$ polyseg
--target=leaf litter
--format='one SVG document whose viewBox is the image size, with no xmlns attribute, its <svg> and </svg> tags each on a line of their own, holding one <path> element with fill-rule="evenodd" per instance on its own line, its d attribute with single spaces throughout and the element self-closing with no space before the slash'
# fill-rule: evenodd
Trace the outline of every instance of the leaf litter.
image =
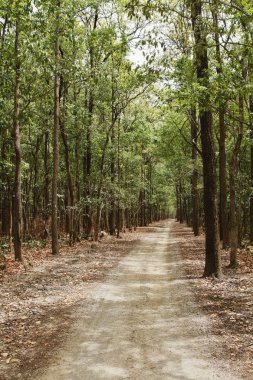
<svg viewBox="0 0 253 380">
<path fill-rule="evenodd" d="M 68 331 L 75 319 L 75 309 L 87 296 L 94 286 L 102 281 L 106 276 L 117 264 L 121 257 L 127 254 L 133 245 L 148 229 L 140 229 L 136 232 L 122 234 L 121 239 L 105 236 L 100 242 L 95 244 L 87 241 L 82 241 L 73 247 L 62 246 L 59 256 L 53 257 L 50 253 L 50 246 L 31 249 L 24 247 L 24 263 L 15 262 L 12 253 L 7 254 L 5 259 L 6 269 L 0 272 L 0 284 L 1 288 L 0 299 L 0 376 L 1 380 L 9 380 L 18 379 L 25 380 L 32 379 L 34 371 L 45 364 L 50 358 L 53 348 L 58 346 L 66 337 Z"/>
<path fill-rule="evenodd" d="M 229 250 L 222 250 L 223 276 L 221 280 L 214 278 L 203 278 L 205 241 L 204 236 L 196 237 L 192 233 L 191 229 L 178 223 L 174 233 L 180 241 L 181 252 L 183 257 L 186 274 L 191 284 L 195 297 L 202 309 L 211 320 L 212 324 L 212 332 L 216 341 L 216 351 L 212 353 L 214 357 L 218 357 L 227 361 L 231 366 L 236 367 L 245 379 L 253 378 L 253 274 L 253 257 L 249 248 L 245 248 L 238 250 L 238 267 L 235 269 L 228 268 L 229 262 Z"/>
<path fill-rule="evenodd" d="M 0 298 L 0 374 L 1 380 L 10 380 L 17 379 L 26 380 L 33 379 L 33 373 L 48 363 L 52 354 L 52 350 L 64 341 L 71 326 L 75 319 L 75 308 L 86 299 L 89 292 L 104 279 L 111 269 L 115 267 L 120 259 L 130 251 L 134 243 L 142 237 L 144 233 L 152 232 L 152 227 L 138 228 L 138 232 L 123 234 L 121 239 L 107 237 L 94 246 L 91 242 L 83 241 L 72 247 L 62 247 L 60 256 L 54 257 L 50 256 L 50 247 L 26 249 L 24 254 L 25 264 L 15 262 L 12 255 L 8 254 L 6 258 L 6 269 L 0 272 L 1 293 Z M 239 368 L 242 375 L 245 379 L 253 378 L 253 341 L 252 337 L 253 331 L 253 258 L 250 251 L 245 249 L 239 252 L 239 267 L 235 270 L 226 268 L 229 262 L 229 251 L 222 251 L 225 277 L 221 280 L 202 278 L 204 263 L 204 236 L 194 237 L 190 229 L 183 225 L 177 224 L 177 228 L 173 232 L 179 241 L 184 262 L 186 275 L 190 282 L 195 297 L 202 309 L 212 321 L 212 332 L 217 343 L 216 350 L 212 355 L 223 359 L 233 366 Z"/>
</svg>

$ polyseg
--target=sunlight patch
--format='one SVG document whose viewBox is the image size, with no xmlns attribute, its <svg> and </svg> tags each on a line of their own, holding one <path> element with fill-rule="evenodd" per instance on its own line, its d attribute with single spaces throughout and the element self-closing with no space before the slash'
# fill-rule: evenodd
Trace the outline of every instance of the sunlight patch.
<svg viewBox="0 0 253 380">
<path fill-rule="evenodd" d="M 122 378 L 127 376 L 127 371 L 122 368 L 118 367 L 110 366 L 106 364 L 96 364 L 98 365 L 89 366 L 88 369 L 94 372 L 98 375 L 102 375 L 101 378 L 108 378 L 108 376 L 115 376 L 122 377 Z"/>
</svg>

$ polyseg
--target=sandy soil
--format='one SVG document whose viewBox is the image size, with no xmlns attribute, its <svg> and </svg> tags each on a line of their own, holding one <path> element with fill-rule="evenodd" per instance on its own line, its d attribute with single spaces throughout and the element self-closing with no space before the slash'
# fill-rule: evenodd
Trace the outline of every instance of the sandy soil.
<svg viewBox="0 0 253 380">
<path fill-rule="evenodd" d="M 169 232 L 175 223 L 169 222 L 167 226 L 156 227 L 155 231 L 147 235 L 119 264 L 111 273 L 104 283 L 95 287 L 75 311 L 75 322 L 67 338 L 59 349 L 51 352 L 51 363 L 31 379 L 40 380 L 97 380 L 101 379 L 162 380 L 206 380 L 213 379 L 240 380 L 239 373 L 232 373 L 228 363 L 213 358 L 212 354 L 216 349 L 210 321 L 202 312 L 194 299 L 189 282 L 183 270 L 183 263 L 179 248 L 179 241 Z"/>
</svg>

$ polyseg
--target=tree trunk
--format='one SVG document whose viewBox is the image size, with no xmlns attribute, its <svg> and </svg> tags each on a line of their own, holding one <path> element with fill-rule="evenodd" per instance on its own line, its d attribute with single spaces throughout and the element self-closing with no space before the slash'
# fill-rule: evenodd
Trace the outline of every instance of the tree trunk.
<svg viewBox="0 0 253 380">
<path fill-rule="evenodd" d="M 178 223 L 180 220 L 180 198 L 179 189 L 179 185 L 177 182 L 176 187 L 176 203 L 177 207 L 176 212 L 176 219 Z M 156 216 L 156 221 L 157 219 L 157 214 Z"/>
<path fill-rule="evenodd" d="M 199 202 L 198 181 L 197 159 L 197 150 L 196 146 L 198 137 L 198 126 L 196 113 L 196 109 L 192 107 L 191 114 L 191 135 L 193 143 L 192 146 L 192 158 L 194 167 L 192 175 L 192 205 L 193 209 L 192 216 L 193 231 L 195 236 L 199 236 Z"/>
<path fill-rule="evenodd" d="M 62 78 L 61 82 L 60 87 L 62 87 L 63 105 L 62 113 L 62 117 L 60 117 L 60 122 L 59 126 L 60 126 L 61 135 L 64 147 L 65 157 L 65 163 L 67 179 L 68 191 L 68 195 L 67 199 L 68 199 L 67 205 L 68 221 L 69 243 L 71 246 L 75 242 L 74 235 L 74 211 L 75 199 L 73 181 L 71 171 L 70 152 L 67 135 L 65 129 L 65 125 L 67 113 L 67 91 Z M 61 89 L 60 92 L 61 94 Z"/>
<path fill-rule="evenodd" d="M 250 174 L 251 184 L 251 188 L 253 188 L 253 96 L 250 96 L 250 134 L 251 142 L 250 153 L 251 161 Z M 250 199 L 250 241 L 252 245 L 253 243 L 253 194 L 251 194 Z"/>
<path fill-rule="evenodd" d="M 252 190 L 253 187 L 253 96 L 252 93 L 249 97 L 249 111 L 250 133 L 250 138 L 251 142 L 250 153 L 250 184 Z M 250 243 L 253 244 L 253 191 L 251 190 L 250 201 L 250 232 L 249 230 Z M 250 81 L 252 82 L 253 76 L 253 57 L 251 53 L 248 57 L 248 73 Z M 248 23 L 249 33 L 251 45 L 253 44 L 253 34 L 252 25 Z"/>
<path fill-rule="evenodd" d="M 34 179 L 33 184 L 34 182 L 33 191 L 33 227 L 38 215 L 38 211 L 39 195 L 38 179 L 39 171 L 39 151 L 41 143 L 41 137 L 38 137 L 36 142 L 36 146 L 34 156 Z"/>
<path fill-rule="evenodd" d="M 12 234 L 10 233 L 11 227 L 11 200 L 12 192 L 10 182 L 10 177 L 4 166 L 1 165 L 1 176 L 3 184 L 2 183 L 1 189 L 2 193 L 1 202 L 1 232 L 3 235 L 11 237 Z M 7 162 L 7 151 L 6 134 L 6 130 L 4 130 L 1 135 L 0 137 L 2 142 L 1 151 L 1 158 L 3 162 Z"/>
<path fill-rule="evenodd" d="M 182 189 L 182 181 L 180 178 L 179 183 L 179 220 L 182 225 L 184 221 L 183 210 L 183 205 L 182 196 L 183 198 Z"/>
<path fill-rule="evenodd" d="M 225 109 L 223 97 L 223 91 L 220 80 L 223 73 L 223 64 L 221 56 L 220 47 L 220 36 L 218 20 L 218 4 L 217 0 L 214 0 L 214 7 L 212 11 L 213 15 L 214 32 L 216 51 L 216 58 L 217 64 L 216 71 L 218 76 L 219 90 L 219 152 L 219 186 L 220 184 L 219 193 L 220 197 L 219 201 L 219 211 L 220 233 L 220 238 L 223 242 L 223 248 L 225 248 L 228 243 L 227 215 L 227 190 L 226 167 L 226 138 Z"/>
<path fill-rule="evenodd" d="M 77 207 L 77 205 L 80 200 L 80 176 L 79 172 L 80 166 L 80 139 L 78 135 L 75 139 L 75 172 L 74 176 L 75 186 L 75 190 L 74 190 L 76 206 L 74 210 L 74 239 L 75 241 L 79 239 L 80 231 L 80 215 L 79 210 Z M 77 94 L 75 88 L 74 89 L 74 101 L 75 107 L 74 130 L 78 132 L 78 116 L 77 111 L 78 107 L 77 102 Z"/>
<path fill-rule="evenodd" d="M 77 206 L 80 200 L 80 177 L 79 173 L 80 161 L 80 141 L 79 137 L 76 138 L 75 147 L 75 158 L 76 156 L 75 163 L 75 188 L 76 206 Z M 75 235 L 75 240 L 79 240 L 80 230 L 80 215 L 79 208 L 76 208 L 75 213 L 74 223 Z"/>
<path fill-rule="evenodd" d="M 121 172 L 120 165 L 120 149 L 121 145 L 120 126 L 121 122 L 120 117 L 117 124 L 117 185 L 119 189 L 120 187 Z M 117 216 L 116 220 L 117 228 L 117 238 L 120 238 L 120 233 L 125 226 L 125 210 L 121 210 L 120 207 L 120 200 L 118 195 L 117 200 Z M 121 222 L 122 220 L 122 224 Z"/>
<path fill-rule="evenodd" d="M 238 174 L 238 158 L 240 151 L 241 144 L 243 136 L 244 111 L 244 103 L 243 96 L 241 93 L 239 96 L 239 108 L 240 116 L 239 129 L 232 156 L 230 164 L 230 268 L 236 268 L 237 264 L 237 259 L 238 237 L 238 213 L 236 203 L 236 182 L 235 180 Z"/>
<path fill-rule="evenodd" d="M 116 208 L 115 195 L 114 197 L 115 192 L 114 189 L 116 176 L 115 169 L 115 160 L 116 158 L 114 153 L 115 137 L 115 132 L 114 125 L 111 132 L 111 147 L 112 151 L 111 156 L 111 163 L 110 167 L 111 171 L 111 182 L 113 190 L 111 193 L 111 198 L 109 214 L 109 220 L 108 218 L 109 224 L 109 229 L 110 235 L 115 235 L 116 215 Z"/>
<path fill-rule="evenodd" d="M 206 239 L 204 276 L 210 276 L 214 275 L 220 278 L 221 274 L 221 260 L 219 248 L 218 214 L 217 207 L 216 169 L 215 164 L 215 156 L 212 114 L 209 108 L 210 98 L 209 92 L 208 57 L 206 34 L 202 18 L 202 0 L 191 1 L 191 9 L 192 21 L 195 39 L 195 60 L 198 83 L 206 88 L 199 99 L 201 136 L 204 185 L 204 201 L 205 221 Z"/>
<path fill-rule="evenodd" d="M 219 146 L 219 168 L 220 198 L 220 202 L 219 206 L 220 210 L 219 214 L 220 222 L 220 238 L 223 242 L 223 248 L 227 247 L 228 240 L 227 217 L 227 190 L 226 167 L 226 151 L 225 146 L 226 136 L 225 115 L 225 111 L 223 107 L 219 107 L 219 127 L 220 131 Z"/>
<path fill-rule="evenodd" d="M 45 134 L 44 139 L 45 137 L 44 144 L 44 170 L 45 174 L 44 181 L 44 216 L 45 224 L 48 220 L 49 215 L 48 211 L 50 199 L 49 190 L 49 131 L 46 131 Z"/>
<path fill-rule="evenodd" d="M 20 21 L 18 20 L 16 21 L 15 42 L 15 78 L 14 101 L 14 115 L 13 128 L 14 136 L 15 158 L 15 177 L 14 188 L 13 211 L 13 235 L 14 245 L 15 261 L 22 261 L 22 253 L 21 230 L 22 213 L 21 190 L 21 155 L 20 132 L 20 127 L 19 123 L 20 115 L 20 109 L 19 105 L 20 99 L 20 72 L 21 68 L 19 48 L 19 35 Z"/>
<path fill-rule="evenodd" d="M 92 150 L 91 135 L 93 115 L 94 105 L 93 93 L 91 88 L 89 97 L 88 114 L 88 122 L 86 134 L 86 149 L 84 163 L 84 197 L 87 201 L 91 195 L 91 182 L 90 178 L 91 174 Z M 89 204 L 86 204 L 85 209 L 84 222 L 84 226 L 85 234 L 87 238 L 90 236 L 91 232 L 92 225 L 91 220 L 91 208 Z M 93 62 L 93 60 L 90 61 Z"/>
<path fill-rule="evenodd" d="M 90 181 L 92 160 L 92 140 L 91 142 L 92 129 L 93 115 L 95 102 L 94 104 L 94 95 L 93 82 L 90 86 L 89 94 L 88 109 L 88 123 L 86 133 L 86 150 L 84 162 L 84 197 L 87 201 L 91 196 L 91 185 Z M 85 208 L 84 223 L 85 236 L 87 237 L 90 236 L 92 227 L 91 208 L 89 204 L 86 204 Z M 94 48 L 93 43 L 91 38 L 89 48 L 90 68 L 90 72 L 91 78 L 94 82 L 95 77 L 94 58 Z M 95 17 L 94 15 L 93 33 L 97 28 L 97 26 L 99 17 L 98 13 L 98 9 L 96 7 Z"/>
<path fill-rule="evenodd" d="M 58 203 L 57 196 L 58 182 L 59 160 L 59 134 L 60 112 L 60 78 L 59 74 L 60 52 L 59 34 L 60 32 L 60 15 L 61 1 L 59 0 L 57 3 L 56 25 L 55 44 L 55 72 L 54 95 L 54 120 L 53 143 L 53 166 L 52 189 L 52 255 L 59 255 L 58 238 Z"/>
</svg>

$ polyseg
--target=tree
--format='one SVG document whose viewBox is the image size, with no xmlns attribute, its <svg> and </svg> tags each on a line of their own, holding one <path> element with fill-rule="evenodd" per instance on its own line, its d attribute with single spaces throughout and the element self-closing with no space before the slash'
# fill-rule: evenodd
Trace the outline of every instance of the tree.
<svg viewBox="0 0 253 380">
<path fill-rule="evenodd" d="M 56 256 L 59 252 L 58 243 L 58 202 L 57 197 L 58 181 L 59 159 L 59 136 L 60 114 L 60 72 L 59 74 L 60 66 L 60 20 L 61 4 L 61 0 L 57 0 L 56 7 L 56 18 L 55 41 L 55 62 L 54 85 L 54 115 L 53 152 L 53 166 L 52 189 L 52 254 Z"/>
<path fill-rule="evenodd" d="M 14 110 L 13 127 L 13 131 L 15 151 L 15 175 L 13 199 L 13 236 L 14 244 L 15 260 L 22 261 L 22 253 L 21 249 L 22 245 L 21 240 L 21 232 L 22 212 L 21 189 L 21 155 L 20 132 L 20 73 L 21 69 L 20 54 L 20 11 L 18 8 L 17 10 L 15 26 L 15 50 L 14 54 L 15 66 L 15 74 L 14 97 Z"/>
<path fill-rule="evenodd" d="M 252 124 L 252 33 L 251 18 L 252 6 L 249 2 L 189 1 L 168 2 L 161 0 L 155 3 L 138 0 L 128 2 L 131 24 L 123 14 L 125 2 L 117 1 L 37 1 L 34 8 L 29 1 L 12 2 L 1 7 L 0 43 L 1 77 L 1 148 L 0 187 L 2 196 L 0 204 L 1 234 L 16 236 L 14 245 L 19 246 L 22 240 L 47 236 L 52 226 L 52 253 L 58 253 L 58 236 L 63 234 L 71 245 L 81 238 L 98 238 L 99 230 L 104 229 L 119 237 L 122 230 L 146 224 L 161 217 L 176 213 L 179 221 L 191 225 L 196 236 L 205 227 L 206 235 L 206 261 L 205 276 L 220 275 L 220 261 L 217 238 L 219 229 L 224 246 L 229 243 L 226 238 L 228 210 L 236 228 L 230 222 L 230 232 L 237 231 L 238 237 L 236 245 L 230 240 L 231 247 L 239 247 L 242 238 L 252 237 L 253 218 L 248 205 L 251 194 L 250 160 Z M 146 62 L 132 62 L 130 52 L 136 40 L 135 49 L 142 49 Z M 18 200 L 14 203 L 13 233 L 9 233 L 12 219 L 10 215 L 12 199 Z M 152 30 L 147 25 L 154 16 L 157 25 Z M 216 178 L 216 154 L 219 159 L 219 177 Z M 219 222 L 216 204 L 219 184 Z M 231 19 L 229 25 L 221 21 L 229 15 Z M 229 178 L 230 191 L 227 196 L 227 182 Z M 49 187 L 53 187 L 51 203 Z M 166 150 L 160 136 L 167 142 Z M 242 65 L 248 73 L 242 74 Z M 203 208 L 205 212 L 205 223 L 203 223 Z M 201 184 L 204 177 L 204 192 Z M 22 213 L 20 210 L 22 193 Z"/>
<path fill-rule="evenodd" d="M 227 189 L 226 166 L 226 132 L 227 130 L 225 120 L 225 116 L 226 112 L 224 92 L 222 87 L 223 83 L 223 65 L 221 53 L 220 40 L 221 36 L 219 24 L 218 19 L 219 15 L 218 12 L 220 5 L 220 0 L 214 0 L 212 9 L 213 23 L 214 33 L 215 47 L 216 69 L 218 79 L 218 92 L 217 96 L 218 100 L 218 108 L 219 130 L 219 198 L 219 216 L 220 234 L 220 238 L 223 242 L 223 248 L 225 248 L 228 243 L 227 211 Z"/>
<path fill-rule="evenodd" d="M 219 248 L 218 219 L 217 203 L 216 176 L 215 151 L 214 145 L 212 113 L 209 104 L 210 100 L 209 87 L 208 60 L 208 50 L 206 36 L 206 32 L 203 21 L 202 9 L 203 5 L 201 0 L 191 1 L 191 15 L 195 41 L 195 62 L 198 82 L 201 89 L 201 93 L 199 98 L 200 122 L 201 131 L 202 153 L 203 165 L 204 187 L 204 201 L 205 221 L 206 243 L 206 254 L 204 276 L 210 276 L 214 275 L 220 278 L 221 274 L 221 260 Z"/>
</svg>

